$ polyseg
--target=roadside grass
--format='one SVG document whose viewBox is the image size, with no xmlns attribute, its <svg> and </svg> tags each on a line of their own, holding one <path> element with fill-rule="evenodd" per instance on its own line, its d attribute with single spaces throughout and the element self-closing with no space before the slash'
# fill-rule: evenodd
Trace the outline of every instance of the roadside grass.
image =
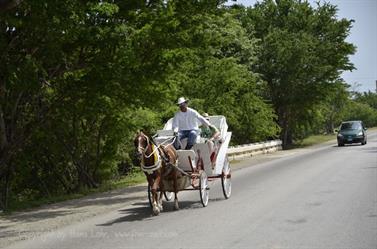
<svg viewBox="0 0 377 249">
<path fill-rule="evenodd" d="M 336 135 L 335 133 L 333 134 L 314 135 L 311 135 L 301 140 L 295 140 L 293 144 L 286 147 L 285 150 L 289 150 L 293 149 L 302 148 L 319 144 L 323 143 L 336 139 Z"/>
<path fill-rule="evenodd" d="M 327 134 L 323 135 L 312 135 L 306 138 L 301 141 L 297 142 L 296 146 L 294 146 L 300 148 L 302 147 L 306 147 L 310 146 L 327 142 L 336 139 L 336 134 Z"/>
<path fill-rule="evenodd" d="M 120 177 L 119 179 L 115 180 L 108 181 L 101 184 L 98 188 L 88 189 L 83 189 L 76 193 L 59 195 L 55 196 L 48 196 L 36 199 L 26 198 L 14 198 L 10 201 L 8 210 L 2 213 L 0 211 L 0 215 L 9 215 L 17 211 L 21 211 L 42 206 L 44 205 L 57 203 L 80 198 L 94 194 L 101 193 L 136 185 L 146 182 L 145 174 L 139 169 L 134 169 L 129 175 Z"/>
</svg>

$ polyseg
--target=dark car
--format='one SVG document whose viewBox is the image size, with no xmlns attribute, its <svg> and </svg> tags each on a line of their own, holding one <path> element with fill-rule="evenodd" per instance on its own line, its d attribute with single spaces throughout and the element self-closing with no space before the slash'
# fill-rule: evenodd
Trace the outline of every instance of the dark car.
<svg viewBox="0 0 377 249">
<path fill-rule="evenodd" d="M 360 143 L 364 146 L 367 142 L 367 135 L 366 130 L 367 130 L 364 126 L 362 121 L 346 121 L 341 123 L 340 127 L 337 134 L 337 138 L 338 146 L 344 146 L 345 144 Z"/>
</svg>

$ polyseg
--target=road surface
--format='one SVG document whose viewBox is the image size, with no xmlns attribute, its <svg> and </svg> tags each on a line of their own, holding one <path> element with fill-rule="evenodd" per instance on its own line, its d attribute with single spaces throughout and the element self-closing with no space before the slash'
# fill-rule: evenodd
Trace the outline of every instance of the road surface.
<svg viewBox="0 0 377 249">
<path fill-rule="evenodd" d="M 259 249 L 276 248 L 312 248 L 377 249 L 377 133 L 369 134 L 368 144 L 364 146 L 354 145 L 339 147 L 334 143 L 303 150 L 297 153 L 285 152 L 284 156 L 277 156 L 273 159 L 253 165 L 246 159 L 234 165 L 239 169 L 232 173 L 232 196 L 228 201 L 223 198 L 219 180 L 211 185 L 209 204 L 206 208 L 202 208 L 198 192 L 183 192 L 179 194 L 181 210 L 173 211 L 173 203 L 165 202 L 165 211 L 158 216 L 151 216 L 147 199 L 130 203 L 115 211 L 94 217 L 39 236 L 30 236 L 29 240 L 16 243 L 8 247 L 14 249 L 71 248 L 86 248 L 90 249 L 109 248 L 113 249 L 122 248 L 217 248 L 255 248 Z"/>
</svg>

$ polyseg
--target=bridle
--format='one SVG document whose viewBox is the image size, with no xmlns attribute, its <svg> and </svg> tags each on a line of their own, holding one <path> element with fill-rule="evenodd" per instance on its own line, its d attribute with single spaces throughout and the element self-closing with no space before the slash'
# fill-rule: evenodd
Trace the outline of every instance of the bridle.
<svg viewBox="0 0 377 249">
<path fill-rule="evenodd" d="M 149 137 L 144 134 L 144 133 L 140 132 L 136 138 L 138 141 L 137 149 L 139 153 L 138 154 L 140 158 L 140 163 L 141 169 L 145 172 L 149 174 L 153 174 L 153 172 L 159 169 L 162 165 L 162 161 L 160 153 L 160 147 L 164 145 L 165 146 L 171 145 L 175 142 L 176 138 L 176 135 L 173 139 L 172 142 L 168 143 L 170 139 L 166 139 L 168 140 L 164 141 L 157 146 L 153 141 L 150 141 Z M 154 162 L 156 162 L 152 165 L 145 165 L 145 160 L 151 157 L 154 156 Z M 142 146 L 140 141 L 140 137 L 144 137 L 146 142 L 146 146 Z M 149 146 L 151 146 L 151 150 L 152 152 L 148 155 L 146 155 L 146 151 L 147 151 Z"/>
<path fill-rule="evenodd" d="M 137 147 L 138 151 L 139 151 L 139 150 L 143 152 L 141 153 L 145 153 L 145 152 L 147 149 L 149 145 L 149 138 L 145 135 L 141 133 L 137 136 L 138 144 L 138 149 Z M 146 140 L 146 145 L 147 146 L 143 147 L 140 142 L 140 137 L 143 136 Z"/>
<path fill-rule="evenodd" d="M 153 172 L 159 169 L 162 165 L 161 157 L 158 151 L 159 147 L 159 146 L 154 145 L 156 144 L 150 142 L 149 137 L 142 133 L 140 133 L 137 138 L 138 140 L 138 146 L 137 148 L 140 153 L 141 158 L 140 163 L 141 168 L 145 173 L 149 174 L 153 174 Z M 144 159 L 147 159 L 153 156 L 154 158 L 154 162 L 156 162 L 152 165 L 146 165 Z M 142 146 L 140 142 L 140 136 L 142 136 L 146 139 L 146 143 L 145 147 Z M 147 151 L 149 146 L 151 146 L 151 148 L 152 152 L 148 155 L 146 155 L 146 151 Z"/>
</svg>

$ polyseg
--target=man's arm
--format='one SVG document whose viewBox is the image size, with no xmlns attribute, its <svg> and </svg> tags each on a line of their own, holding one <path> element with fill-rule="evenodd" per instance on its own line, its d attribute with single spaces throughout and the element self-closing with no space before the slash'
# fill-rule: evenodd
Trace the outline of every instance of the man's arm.
<svg viewBox="0 0 377 249">
<path fill-rule="evenodd" d="M 211 126 L 210 122 L 197 112 L 195 113 L 197 114 L 196 117 L 201 123 L 201 124 L 207 126 L 205 127 L 209 127 Z"/>
<path fill-rule="evenodd" d="M 220 133 L 219 131 L 214 125 L 210 124 L 209 128 L 210 126 L 210 128 L 213 132 L 213 134 L 209 140 L 211 141 L 219 138 L 221 134 Z"/>
<path fill-rule="evenodd" d="M 173 118 L 172 123 L 172 129 L 175 133 L 178 129 L 178 123 L 177 116 L 176 114 Z"/>
</svg>

